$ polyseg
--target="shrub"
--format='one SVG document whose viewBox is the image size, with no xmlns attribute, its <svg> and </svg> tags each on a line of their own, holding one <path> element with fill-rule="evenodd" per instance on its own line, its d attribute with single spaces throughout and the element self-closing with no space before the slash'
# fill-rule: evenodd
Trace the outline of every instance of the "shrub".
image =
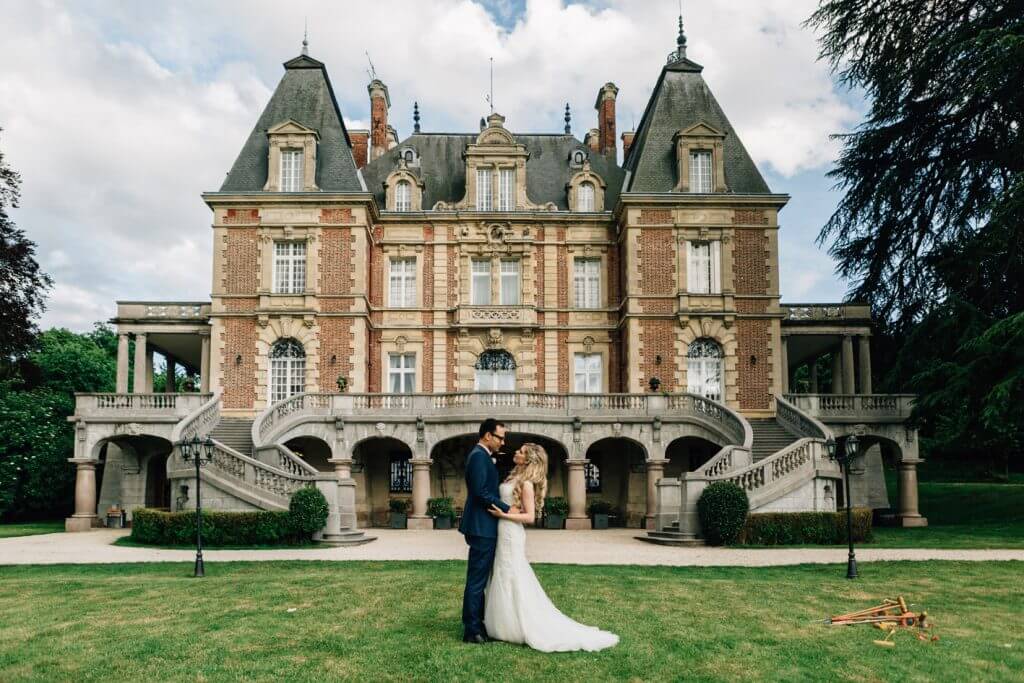
<svg viewBox="0 0 1024 683">
<path fill-rule="evenodd" d="M 563 497 L 551 497 L 545 499 L 544 512 L 548 515 L 556 515 L 564 517 L 567 516 L 568 508 L 567 500 Z"/>
<path fill-rule="evenodd" d="M 427 509 L 427 514 L 432 517 L 448 517 L 454 520 L 455 514 L 452 497 L 428 498 Z"/>
<path fill-rule="evenodd" d="M 595 499 L 588 504 L 588 514 L 590 515 L 601 514 L 608 515 L 613 512 L 613 507 L 611 503 L 605 500 L 599 499 Z"/>
<path fill-rule="evenodd" d="M 400 513 L 407 513 L 410 503 L 409 499 L 403 498 L 391 498 L 389 501 L 389 508 L 391 512 Z"/>
<path fill-rule="evenodd" d="M 743 489 L 732 482 L 714 482 L 702 492 L 697 504 L 699 518 L 705 539 L 711 545 L 730 545 L 735 543 L 743 529 L 749 508 L 749 501 Z"/>
<path fill-rule="evenodd" d="M 294 529 L 302 538 L 310 538 L 315 533 L 321 530 L 326 523 L 328 515 L 328 504 L 322 492 L 315 487 L 307 486 L 298 490 L 292 495 L 289 506 L 289 512 Z"/>
<path fill-rule="evenodd" d="M 204 511 L 202 517 L 203 545 L 215 546 L 228 545 L 274 545 L 291 544 L 310 539 L 296 533 L 290 512 L 263 511 L 241 512 Z M 142 508 L 133 511 L 132 531 L 130 537 L 134 542 L 158 545 L 191 545 L 195 542 L 196 512 L 167 512 Z"/>
<path fill-rule="evenodd" d="M 847 543 L 846 523 L 846 511 L 836 512 L 759 513 L 750 515 L 747 519 L 739 542 L 749 545 L 793 545 L 808 544 L 831 545 Z M 872 540 L 872 510 L 865 508 L 854 508 L 852 523 L 854 542 L 866 542 Z"/>
</svg>

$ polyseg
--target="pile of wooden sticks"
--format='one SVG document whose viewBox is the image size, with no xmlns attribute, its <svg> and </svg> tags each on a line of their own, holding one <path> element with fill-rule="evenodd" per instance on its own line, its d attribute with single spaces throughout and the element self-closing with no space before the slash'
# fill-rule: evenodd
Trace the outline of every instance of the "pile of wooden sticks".
<svg viewBox="0 0 1024 683">
<path fill-rule="evenodd" d="M 835 626 L 858 624 L 891 623 L 897 626 L 927 628 L 927 613 L 923 611 L 919 613 L 915 613 L 910 610 L 902 595 L 894 599 L 884 599 L 882 604 L 847 614 L 833 616 L 826 619 L 825 623 Z"/>
</svg>

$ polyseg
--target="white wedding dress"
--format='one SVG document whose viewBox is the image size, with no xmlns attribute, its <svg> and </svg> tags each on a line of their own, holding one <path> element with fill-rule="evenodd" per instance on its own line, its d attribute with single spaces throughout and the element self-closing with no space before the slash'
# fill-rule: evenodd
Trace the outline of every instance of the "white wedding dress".
<svg viewBox="0 0 1024 683">
<path fill-rule="evenodd" d="M 485 596 L 485 629 L 490 638 L 511 643 L 522 643 L 542 652 L 555 652 L 580 650 L 597 651 L 616 645 L 619 640 L 617 635 L 576 622 L 559 611 L 548 598 L 527 560 L 525 550 L 525 530 L 521 523 L 500 519 L 494 565 Z M 512 505 L 513 484 L 505 482 L 499 488 L 502 502 Z"/>
</svg>

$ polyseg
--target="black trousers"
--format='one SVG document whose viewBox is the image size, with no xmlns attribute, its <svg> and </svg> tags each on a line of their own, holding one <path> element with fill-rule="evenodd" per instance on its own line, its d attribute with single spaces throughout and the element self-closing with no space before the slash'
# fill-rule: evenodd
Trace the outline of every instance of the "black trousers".
<svg viewBox="0 0 1024 683">
<path fill-rule="evenodd" d="M 470 637 L 484 633 L 483 619 L 484 615 L 484 591 L 490 576 L 494 561 L 497 539 L 493 537 L 466 536 L 466 541 L 470 548 L 467 566 L 467 572 L 463 602 L 463 610 L 462 619 L 464 627 L 464 637 Z"/>
</svg>

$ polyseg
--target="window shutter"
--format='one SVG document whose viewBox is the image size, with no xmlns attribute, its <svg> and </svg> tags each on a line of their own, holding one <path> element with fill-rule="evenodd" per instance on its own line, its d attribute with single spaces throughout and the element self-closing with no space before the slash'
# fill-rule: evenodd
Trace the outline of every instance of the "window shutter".
<svg viewBox="0 0 1024 683">
<path fill-rule="evenodd" d="M 710 268 L 711 282 L 710 292 L 714 294 L 720 294 L 722 290 L 721 281 L 721 241 L 716 240 L 711 242 L 710 254 L 711 264 Z"/>
</svg>

